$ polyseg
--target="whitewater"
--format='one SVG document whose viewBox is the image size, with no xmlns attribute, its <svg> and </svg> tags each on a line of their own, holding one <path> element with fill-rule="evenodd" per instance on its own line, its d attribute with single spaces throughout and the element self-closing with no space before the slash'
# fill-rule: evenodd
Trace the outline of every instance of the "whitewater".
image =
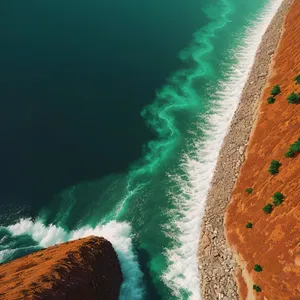
<svg viewBox="0 0 300 300">
<path fill-rule="evenodd" d="M 200 230 L 201 220 L 204 214 L 205 202 L 221 147 L 238 104 L 250 71 L 255 59 L 255 55 L 264 34 L 273 17 L 282 3 L 282 0 L 269 1 L 261 13 L 257 18 L 246 30 L 246 36 L 239 47 L 236 51 L 232 50 L 232 55 L 238 59 L 237 64 L 232 66 L 232 70 L 224 77 L 228 79 L 220 84 L 216 96 L 220 105 L 213 109 L 209 117 L 205 128 L 200 128 L 205 131 L 206 140 L 202 141 L 195 138 L 190 152 L 182 154 L 181 162 L 181 168 L 186 176 L 179 176 L 173 175 L 172 179 L 180 186 L 181 194 L 170 194 L 177 206 L 178 212 L 173 225 L 176 233 L 180 231 L 179 239 L 180 246 L 166 250 L 170 264 L 163 276 L 163 280 L 173 291 L 176 296 L 180 296 L 180 290 L 183 286 L 188 289 L 190 293 L 189 299 L 197 300 L 201 299 L 200 284 L 197 254 L 200 235 Z M 225 24 L 221 22 L 216 24 L 211 24 L 212 28 L 208 35 L 213 35 L 214 31 Z M 227 12 L 229 15 L 230 11 L 228 8 Z M 198 64 L 201 65 L 201 59 Z"/>
<path fill-rule="evenodd" d="M 124 277 L 124 283 L 122 284 L 119 300 L 132 299 L 142 299 L 143 291 L 141 282 L 142 274 L 138 264 L 136 254 L 133 252 L 131 238 L 132 234 L 130 225 L 126 223 L 120 223 L 113 221 L 103 225 L 99 225 L 93 228 L 87 226 L 73 231 L 67 232 L 62 228 L 54 225 L 46 226 L 43 224 L 42 220 L 37 220 L 34 222 L 29 219 L 21 219 L 19 222 L 6 228 L 13 236 L 20 236 L 26 234 L 31 236 L 42 248 L 54 245 L 60 243 L 94 235 L 97 236 L 103 236 L 111 242 L 117 254 L 120 261 L 122 273 Z M 1 251 L 0 252 L 0 259 L 2 261 L 15 250 L 6 249 Z"/>
<path fill-rule="evenodd" d="M 151 186 L 152 177 L 162 173 L 157 171 L 174 151 L 179 158 L 178 167 L 175 171 L 165 172 L 172 188 L 166 187 L 166 193 L 171 204 L 166 214 L 166 221 L 159 225 L 164 235 L 172 241 L 162 248 L 161 254 L 168 263 L 154 266 L 162 281 L 171 290 L 172 298 L 197 300 L 201 299 L 197 257 L 201 218 L 204 212 L 205 201 L 216 164 L 221 146 L 235 111 L 255 57 L 256 50 L 267 27 L 282 1 L 278 0 L 267 1 L 263 8 L 244 30 L 243 38 L 236 37 L 236 47 L 232 47 L 228 52 L 228 62 L 223 60 L 223 64 L 230 65 L 215 84 L 209 107 L 203 115 L 198 106 L 204 106 L 192 83 L 195 78 L 211 76 L 212 68 L 207 57 L 215 49 L 214 40 L 218 33 L 231 23 L 231 16 L 235 13 L 231 1 L 221 0 L 216 5 L 218 15 L 209 5 L 205 12 L 211 21 L 207 26 L 196 33 L 190 47 L 180 53 L 180 60 L 191 61 L 197 65 L 187 70 L 180 70 L 172 75 L 168 84 L 159 91 L 155 102 L 144 110 L 142 114 L 149 126 L 157 132 L 158 139 L 149 143 L 146 154 L 140 161 L 133 165 L 126 176 L 125 191 L 108 213 L 99 219 L 96 226 L 84 225 L 73 230 L 67 230 L 64 226 L 55 224 L 46 224 L 42 216 L 35 219 L 20 219 L 17 223 L 0 228 L 4 236 L 0 241 L 0 262 L 5 261 L 19 249 L 8 244 L 5 236 L 20 237 L 28 234 L 37 244 L 28 246 L 28 251 L 33 251 L 59 243 L 91 235 L 103 236 L 113 244 L 120 260 L 124 281 L 122 285 L 120 299 L 125 300 L 131 299 L 136 300 L 147 297 L 143 280 L 144 275 L 141 269 L 135 245 L 140 235 L 128 216 L 129 212 L 148 192 L 140 192 Z M 180 151 L 176 148 L 182 141 L 182 131 L 178 128 L 176 111 L 197 111 L 193 124 L 187 126 L 188 137 L 185 149 Z M 206 89 L 210 89 L 209 84 Z"/>
</svg>

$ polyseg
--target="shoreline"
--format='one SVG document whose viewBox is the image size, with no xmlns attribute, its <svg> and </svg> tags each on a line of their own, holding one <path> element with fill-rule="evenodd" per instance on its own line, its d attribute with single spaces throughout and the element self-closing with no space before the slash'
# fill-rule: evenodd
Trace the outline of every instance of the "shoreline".
<svg viewBox="0 0 300 300">
<path fill-rule="evenodd" d="M 295 83 L 295 76 L 299 74 L 300 62 L 299 42 L 300 24 L 300 4 L 298 0 L 293 2 L 286 16 L 281 38 L 270 68 L 270 74 L 259 104 L 259 113 L 248 144 L 244 162 L 231 196 L 231 200 L 226 210 L 225 221 L 226 238 L 233 251 L 241 271 L 238 281 L 239 292 L 242 299 L 273 299 L 274 295 L 279 299 L 298 299 L 300 295 L 299 286 L 300 274 L 299 245 L 300 233 L 298 224 L 300 216 L 299 196 L 300 188 L 299 169 L 299 156 L 288 157 L 284 155 L 291 144 L 299 138 L 300 107 L 288 102 L 287 99 L 291 92 L 300 92 L 300 88 Z M 280 161 L 282 165 L 278 174 L 273 176 L 266 170 L 273 159 Z M 271 90 L 276 84 L 280 85 L 281 91 L 276 97 L 275 103 L 271 105 L 267 102 Z M 273 197 L 276 190 L 284 193 L 285 201 L 278 208 Z M 274 210 L 269 216 L 261 210 L 271 199 Z M 262 269 L 263 273 L 258 272 L 253 268 L 258 262 Z M 250 185 L 253 189 L 251 195 L 244 192 Z M 260 289 L 260 293 L 254 292 L 253 285 L 257 285 Z M 251 230 L 245 226 L 250 220 L 253 226 Z"/>
<path fill-rule="evenodd" d="M 238 176 L 241 167 L 244 160 L 247 144 L 250 138 L 252 129 L 255 127 L 256 121 L 259 111 L 259 103 L 272 67 L 273 60 L 273 56 L 280 42 L 281 35 L 284 30 L 284 22 L 286 14 L 293 0 L 283 0 L 279 8 L 273 17 L 264 34 L 255 56 L 255 60 L 253 64 L 246 83 L 243 90 L 239 103 L 224 140 L 219 154 L 211 185 L 207 197 L 204 215 L 202 219 L 200 240 L 198 250 L 198 261 L 200 276 L 201 291 L 203 299 L 225 299 L 232 300 L 239 299 L 237 284 L 235 279 L 238 274 L 236 261 L 232 251 L 228 245 L 226 239 L 224 223 L 225 212 L 227 205 L 231 199 L 231 193 Z"/>
</svg>

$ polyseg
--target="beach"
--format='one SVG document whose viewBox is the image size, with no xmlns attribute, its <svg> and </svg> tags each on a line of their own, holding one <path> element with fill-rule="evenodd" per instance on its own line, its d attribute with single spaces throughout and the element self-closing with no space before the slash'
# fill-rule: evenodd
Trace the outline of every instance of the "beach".
<svg viewBox="0 0 300 300">
<path fill-rule="evenodd" d="M 231 300 L 238 299 L 238 290 L 235 278 L 237 266 L 232 252 L 227 243 L 224 228 L 224 219 L 226 208 L 231 198 L 231 194 L 238 177 L 241 167 L 244 161 L 248 142 L 258 114 L 261 96 L 268 78 L 273 56 L 277 48 L 282 32 L 284 20 L 286 14 L 292 2 L 291 0 L 284 0 L 273 18 L 266 31 L 258 48 L 253 66 L 241 96 L 239 104 L 225 138 L 221 149 L 207 198 L 204 216 L 202 220 L 200 241 L 199 245 L 198 254 L 199 267 L 201 282 L 201 288 L 203 299 L 227 299 Z"/>
</svg>

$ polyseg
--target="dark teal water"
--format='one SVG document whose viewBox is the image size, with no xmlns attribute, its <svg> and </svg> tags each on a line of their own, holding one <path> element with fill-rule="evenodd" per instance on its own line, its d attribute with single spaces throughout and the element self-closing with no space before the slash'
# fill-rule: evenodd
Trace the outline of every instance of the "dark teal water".
<svg viewBox="0 0 300 300">
<path fill-rule="evenodd" d="M 16 4 L 8 2 L 0 3 L 0 34 L 1 38 L 0 61 L 1 68 L 0 75 L 1 105 L 0 109 L 1 131 L 1 195 L 4 202 L 6 198 L 28 204 L 32 204 L 33 208 L 40 207 L 62 189 L 80 182 L 102 177 L 113 172 L 127 171 L 129 165 L 142 155 L 142 145 L 154 137 L 154 133 L 147 129 L 140 113 L 144 106 L 151 103 L 155 96 L 155 91 L 164 84 L 169 74 L 179 68 L 181 64 L 177 57 L 179 51 L 188 44 L 196 30 L 208 22 L 201 8 L 201 1 L 189 0 L 184 4 L 180 1 L 116 1 L 73 1 L 72 5 L 65 1 L 40 2 L 28 1 Z"/>
<path fill-rule="evenodd" d="M 263 31 L 281 1 L 218 0 L 118 1 L 89 0 L 84 2 L 73 1 L 71 5 L 65 1 L 8 3 L 0 3 L 0 90 L 1 96 L 0 119 L 1 171 L 0 176 L 0 261 L 7 261 L 56 243 L 92 234 L 102 235 L 112 241 L 120 259 L 125 280 L 120 299 L 200 299 L 197 259 L 197 244 L 204 201 L 220 146 L 233 113 Z"/>
</svg>

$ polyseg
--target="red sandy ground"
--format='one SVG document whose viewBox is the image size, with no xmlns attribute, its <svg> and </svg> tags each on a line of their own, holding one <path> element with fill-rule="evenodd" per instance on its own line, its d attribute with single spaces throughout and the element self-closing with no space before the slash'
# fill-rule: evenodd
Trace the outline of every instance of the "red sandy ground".
<svg viewBox="0 0 300 300">
<path fill-rule="evenodd" d="M 231 202 L 227 208 L 226 221 L 227 238 L 230 245 L 238 255 L 239 259 L 244 267 L 243 275 L 238 275 L 240 298 L 245 300 L 248 293 L 248 299 L 291 300 L 300 299 L 300 154 L 293 158 L 285 158 L 284 154 L 292 143 L 300 137 L 300 104 L 288 104 L 286 98 L 293 91 L 300 93 L 300 85 L 295 85 L 294 79 L 296 75 L 300 74 L 300 0 L 295 0 L 286 18 L 285 29 L 278 49 L 275 55 L 270 79 L 264 91 L 259 109 L 258 118 L 247 149 L 246 159 L 243 165 L 236 185 L 233 191 Z M 267 203 L 272 203 L 272 195 L 277 191 L 283 193 L 286 197 L 283 204 L 274 208 L 273 212 L 269 215 L 265 214 L 262 209 Z M 271 105 L 266 102 L 271 89 L 275 84 L 279 84 L 282 92 L 276 98 L 276 102 Z M 279 160 L 282 164 L 279 174 L 273 176 L 267 171 L 272 159 Z M 260 264 L 264 270 L 259 273 L 253 271 L 253 265 Z M 263 292 L 257 293 L 252 289 L 253 284 L 259 285 Z M 244 190 L 250 186 L 254 189 L 252 194 L 248 195 Z M 244 228 L 247 222 L 253 222 L 253 229 Z"/>
<path fill-rule="evenodd" d="M 5 264 L 0 265 L 0 300 L 11 300 L 28 299 L 35 300 L 39 299 L 48 300 L 53 299 L 76 300 L 94 299 L 101 300 L 109 299 L 114 300 L 118 299 L 119 291 L 122 280 L 122 275 L 117 256 L 111 244 L 103 238 L 97 237 L 89 237 L 61 244 L 47 248 Z"/>
</svg>

